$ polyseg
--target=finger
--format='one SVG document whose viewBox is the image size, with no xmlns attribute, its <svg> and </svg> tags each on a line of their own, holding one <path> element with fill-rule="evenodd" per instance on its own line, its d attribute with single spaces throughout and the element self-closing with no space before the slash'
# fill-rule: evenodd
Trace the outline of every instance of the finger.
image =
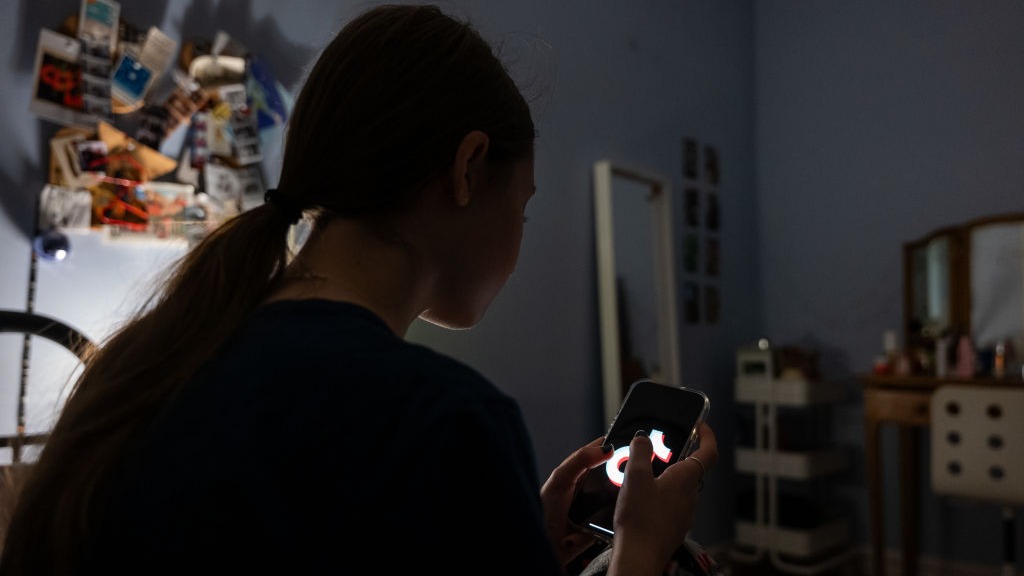
<svg viewBox="0 0 1024 576">
<path fill-rule="evenodd" d="M 717 439 L 713 430 L 706 422 L 701 424 L 698 430 L 700 440 L 698 449 L 691 454 L 697 458 L 704 464 L 705 472 L 709 471 L 717 464 L 718 456 L 718 452 Z"/>
<path fill-rule="evenodd" d="M 638 432 L 631 441 L 630 446 L 629 458 L 626 464 L 625 471 L 625 475 L 627 479 L 636 476 L 653 478 L 653 467 L 650 465 L 653 457 L 653 446 L 651 441 L 647 434 Z"/>
<path fill-rule="evenodd" d="M 605 452 L 602 448 L 604 437 L 598 437 L 586 445 L 576 450 L 562 461 L 551 473 L 545 484 L 550 488 L 563 488 L 571 486 L 587 471 L 605 461 L 610 457 L 610 452 Z"/>
</svg>

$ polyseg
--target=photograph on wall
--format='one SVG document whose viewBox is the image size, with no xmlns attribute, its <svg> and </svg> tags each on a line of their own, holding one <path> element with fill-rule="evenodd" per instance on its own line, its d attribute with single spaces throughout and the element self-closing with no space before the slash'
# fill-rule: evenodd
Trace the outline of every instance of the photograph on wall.
<svg viewBox="0 0 1024 576">
<path fill-rule="evenodd" d="M 684 283 L 683 297 L 684 318 L 687 323 L 698 323 L 700 320 L 700 308 L 699 287 L 697 283 L 691 281 Z"/>
<path fill-rule="evenodd" d="M 692 138 L 684 138 L 683 143 L 683 176 L 688 179 L 697 179 L 699 174 L 699 146 L 697 140 Z"/>
<path fill-rule="evenodd" d="M 97 117 L 86 112 L 83 95 L 81 60 L 81 44 L 78 40 L 50 30 L 42 29 L 38 40 L 34 74 L 34 88 L 29 107 L 30 111 L 46 119 L 65 126 L 90 127 L 94 125 Z"/>
<path fill-rule="evenodd" d="M 704 151 L 704 172 L 707 182 L 713 185 L 719 184 L 720 178 L 718 152 L 716 148 L 712 146 L 705 146 Z"/>
<path fill-rule="evenodd" d="M 706 285 L 704 291 L 705 321 L 708 324 L 718 324 L 720 313 L 720 299 L 718 286 Z"/>
<path fill-rule="evenodd" d="M 689 187 L 684 190 L 684 219 L 687 226 L 695 228 L 700 226 L 700 192 L 697 188 Z"/>
<path fill-rule="evenodd" d="M 706 209 L 705 222 L 707 230 L 712 231 L 718 231 L 720 228 L 720 212 L 719 208 L 718 193 L 712 192 L 706 195 Z"/>
<path fill-rule="evenodd" d="M 684 243 L 684 248 L 683 252 L 684 258 L 684 271 L 688 273 L 694 274 L 699 271 L 700 245 L 699 236 L 695 233 L 689 232 L 685 234 Z"/>
<path fill-rule="evenodd" d="M 720 269 L 719 256 L 719 242 L 717 238 L 705 238 L 705 272 L 708 277 L 718 277 Z"/>
</svg>

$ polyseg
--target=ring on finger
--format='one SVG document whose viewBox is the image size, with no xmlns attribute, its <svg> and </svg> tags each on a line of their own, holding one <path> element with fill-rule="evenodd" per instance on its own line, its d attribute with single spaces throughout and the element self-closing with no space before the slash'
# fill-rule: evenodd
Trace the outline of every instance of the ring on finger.
<svg viewBox="0 0 1024 576">
<path fill-rule="evenodd" d="M 683 460 L 692 460 L 696 462 L 700 466 L 701 470 L 701 479 L 706 473 L 706 468 L 703 462 L 697 457 L 693 455 L 689 455 Z"/>
<path fill-rule="evenodd" d="M 690 455 L 683 460 L 692 460 L 696 462 L 701 468 L 701 474 L 698 480 L 698 491 L 702 491 L 704 486 L 704 482 L 703 478 L 706 472 L 706 468 L 703 462 L 698 458 L 696 456 Z"/>
</svg>

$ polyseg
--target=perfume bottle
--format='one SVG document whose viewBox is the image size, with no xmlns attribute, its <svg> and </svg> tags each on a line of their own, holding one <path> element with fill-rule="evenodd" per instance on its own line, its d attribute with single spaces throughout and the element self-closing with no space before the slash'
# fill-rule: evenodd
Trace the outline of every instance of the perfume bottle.
<svg viewBox="0 0 1024 576">
<path fill-rule="evenodd" d="M 975 374 L 977 360 L 976 352 L 969 336 L 963 334 L 959 339 L 957 349 L 957 353 L 956 376 L 963 378 L 972 378 Z"/>
</svg>

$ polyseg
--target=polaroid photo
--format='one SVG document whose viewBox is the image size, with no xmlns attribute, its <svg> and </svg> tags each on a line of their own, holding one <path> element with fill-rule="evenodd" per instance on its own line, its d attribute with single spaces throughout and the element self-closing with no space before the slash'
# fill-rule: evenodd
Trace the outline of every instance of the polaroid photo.
<svg viewBox="0 0 1024 576">
<path fill-rule="evenodd" d="M 720 219 L 720 211 L 718 197 L 718 193 L 712 192 L 706 196 L 707 200 L 706 219 L 705 217 L 706 226 L 709 231 L 717 231 L 721 228 Z"/>
<path fill-rule="evenodd" d="M 205 165 L 203 171 L 205 178 L 205 192 L 218 205 L 223 207 L 223 216 L 228 217 L 241 213 L 246 197 L 261 197 L 265 191 L 262 173 L 258 165 L 235 168 L 215 163 Z"/>
<path fill-rule="evenodd" d="M 227 215 L 240 214 L 246 181 L 242 173 L 228 166 L 214 163 L 208 163 L 203 167 L 204 179 L 204 191 L 212 198 L 222 205 Z"/>
<path fill-rule="evenodd" d="M 78 155 L 79 167 L 82 172 L 91 172 L 99 174 L 105 174 L 107 160 L 108 150 L 106 143 L 101 140 L 80 140 L 73 142 Z"/>
<path fill-rule="evenodd" d="M 120 4 L 113 0 L 82 0 L 78 29 L 78 38 L 84 41 L 108 46 L 109 52 L 113 53 L 116 49 L 118 33 L 120 9 Z"/>
<path fill-rule="evenodd" d="M 86 94 L 83 98 L 84 111 L 91 116 L 101 120 L 104 120 L 109 122 L 113 120 L 113 116 L 112 103 L 109 95 L 105 96 L 98 96 L 91 94 Z"/>
<path fill-rule="evenodd" d="M 172 67 L 171 74 L 175 88 L 165 101 L 164 105 L 170 115 L 164 131 L 169 134 L 182 125 L 190 121 L 194 114 L 206 105 L 210 97 L 209 92 L 200 88 L 199 84 L 192 78 Z"/>
<path fill-rule="evenodd" d="M 697 282 L 685 282 L 683 288 L 683 298 L 684 318 L 687 323 L 695 324 L 700 321 L 700 291 Z"/>
<path fill-rule="evenodd" d="M 716 238 L 705 238 L 705 272 L 709 277 L 719 277 L 720 269 L 719 255 L 720 257 L 719 240 Z"/>
<path fill-rule="evenodd" d="M 81 40 L 82 44 L 82 55 L 97 59 L 106 60 L 108 69 L 112 60 L 112 53 L 109 44 L 94 42 L 86 40 Z"/>
<path fill-rule="evenodd" d="M 683 252 L 684 258 L 684 271 L 691 274 L 697 273 L 699 269 L 700 253 L 700 242 L 699 237 L 696 233 L 688 232 L 684 238 L 684 248 Z"/>
<path fill-rule="evenodd" d="M 240 180 L 242 184 L 242 193 L 244 197 L 250 197 L 257 196 L 262 200 L 265 190 L 265 186 L 262 171 L 259 165 L 250 165 L 237 169 L 240 175 Z"/>
<path fill-rule="evenodd" d="M 697 188 L 687 187 L 684 192 L 684 221 L 688 227 L 695 228 L 700 226 L 700 192 Z"/>
<path fill-rule="evenodd" d="M 704 304 L 705 312 L 704 316 L 706 324 L 717 324 L 719 321 L 721 305 L 719 290 L 717 286 L 707 285 L 704 290 Z"/>
<path fill-rule="evenodd" d="M 39 230 L 48 230 L 52 228 L 60 228 L 67 231 L 73 231 L 86 232 L 90 229 L 92 209 L 92 195 L 88 190 L 70 188 L 48 184 L 43 189 L 40 195 L 39 216 Z"/>
<path fill-rule="evenodd" d="M 718 185 L 720 178 L 718 152 L 716 148 L 712 146 L 705 146 L 704 151 L 704 160 L 705 176 L 708 182 L 712 185 Z"/>
<path fill-rule="evenodd" d="M 223 119 L 216 113 L 212 113 L 207 116 L 206 124 L 206 145 L 210 155 L 226 158 L 232 157 L 233 153 L 233 140 L 228 119 Z"/>
<path fill-rule="evenodd" d="M 192 118 L 189 137 L 190 165 L 196 169 L 200 169 L 211 160 L 212 156 L 208 141 L 208 124 L 210 124 L 211 116 L 209 112 L 197 112 Z"/>
<path fill-rule="evenodd" d="M 250 165 L 261 161 L 263 157 L 258 128 L 255 118 L 247 114 L 236 112 L 232 117 L 231 126 L 234 149 L 234 158 L 242 165 Z"/>
<path fill-rule="evenodd" d="M 70 188 L 84 188 L 93 182 L 88 178 L 89 174 L 82 171 L 78 150 L 78 143 L 88 139 L 83 133 L 72 133 L 55 137 L 50 140 L 50 148 L 51 158 L 55 163 L 59 176 L 51 179 L 51 184 L 59 185 Z"/>
<path fill-rule="evenodd" d="M 159 149 L 165 136 L 165 127 L 169 113 L 164 107 L 156 105 L 150 104 L 144 106 L 139 112 L 139 121 L 134 134 L 134 139 L 152 148 Z"/>
<path fill-rule="evenodd" d="M 143 65 L 153 71 L 154 76 L 159 77 L 170 67 L 177 53 L 177 41 L 165 34 L 156 26 L 151 26 L 146 33 L 145 39 L 138 54 L 138 61 Z"/>
<path fill-rule="evenodd" d="M 235 83 L 221 86 L 216 90 L 221 101 L 226 103 L 234 113 L 247 107 L 247 90 L 245 85 L 240 83 Z"/>
<path fill-rule="evenodd" d="M 141 102 L 155 77 L 152 70 L 140 62 L 133 55 L 125 53 L 120 58 L 111 77 L 111 91 L 114 98 L 127 105 L 134 105 Z"/>
<path fill-rule="evenodd" d="M 110 99 L 110 87 L 109 82 L 83 82 L 83 97 L 102 98 Z"/>
<path fill-rule="evenodd" d="M 112 68 L 110 59 L 98 56 L 91 55 L 84 51 L 81 55 L 81 69 L 83 77 L 90 79 L 101 79 L 105 82 L 109 83 Z"/>
<path fill-rule="evenodd" d="M 200 169 L 193 166 L 191 160 L 191 149 L 187 146 L 183 148 L 180 160 L 175 175 L 176 180 L 181 183 L 189 184 L 195 187 L 199 187 L 200 175 Z"/>
<path fill-rule="evenodd" d="M 81 62 L 81 44 L 77 39 L 46 29 L 41 29 L 36 53 L 33 94 L 29 106 L 31 112 L 50 121 L 67 126 L 83 128 L 87 129 L 94 126 L 97 118 L 86 112 L 83 97 Z"/>
</svg>

